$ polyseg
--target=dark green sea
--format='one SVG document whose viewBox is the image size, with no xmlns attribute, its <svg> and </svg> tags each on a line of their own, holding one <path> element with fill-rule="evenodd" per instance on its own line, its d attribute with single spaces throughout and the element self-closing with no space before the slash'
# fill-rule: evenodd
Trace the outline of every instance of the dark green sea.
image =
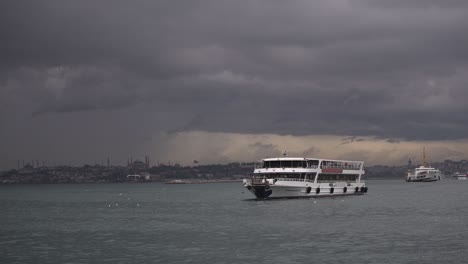
<svg viewBox="0 0 468 264">
<path fill-rule="evenodd" d="M 193 184 L 178 185 L 158 184 L 16 185 L 0 185 L 0 263 L 285 263 L 468 263 L 468 181 L 447 180 L 427 183 L 407 183 L 402 180 L 368 180 L 369 193 L 361 196 L 310 199 L 256 200 L 237 183 Z"/>
</svg>

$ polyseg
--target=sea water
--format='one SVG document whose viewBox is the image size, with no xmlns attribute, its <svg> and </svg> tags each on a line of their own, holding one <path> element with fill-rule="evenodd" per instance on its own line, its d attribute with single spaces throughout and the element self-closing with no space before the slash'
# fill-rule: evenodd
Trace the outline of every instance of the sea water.
<svg viewBox="0 0 468 264">
<path fill-rule="evenodd" d="M 402 180 L 367 180 L 368 191 L 367 195 L 325 198 L 265 200 L 257 200 L 238 183 L 184 184 L 164 184 L 158 183 L 136 184 L 8 185 L 0 186 L 0 263 L 468 263 L 468 181 L 447 180 L 427 183 L 408 183 Z"/>
</svg>

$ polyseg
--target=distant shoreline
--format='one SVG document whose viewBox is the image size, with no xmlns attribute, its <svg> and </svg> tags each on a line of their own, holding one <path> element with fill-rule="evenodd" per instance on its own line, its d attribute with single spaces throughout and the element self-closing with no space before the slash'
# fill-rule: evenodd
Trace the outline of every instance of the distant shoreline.
<svg viewBox="0 0 468 264">
<path fill-rule="evenodd" d="M 0 181 L 0 186 L 13 185 L 66 185 L 87 184 L 147 184 L 151 183 L 168 184 L 204 184 L 219 183 L 242 182 L 242 179 L 206 180 L 199 180 L 195 179 L 187 180 L 180 180 L 174 179 L 172 180 L 148 181 L 119 181 L 121 182 L 113 181 L 100 181 L 78 182 L 10 182 Z"/>
<path fill-rule="evenodd" d="M 210 180 L 182 180 L 176 179 L 174 180 L 170 180 L 163 183 L 168 184 L 197 184 L 216 183 L 235 182 L 239 182 L 243 181 L 239 179 L 232 180 L 228 179 Z"/>
</svg>

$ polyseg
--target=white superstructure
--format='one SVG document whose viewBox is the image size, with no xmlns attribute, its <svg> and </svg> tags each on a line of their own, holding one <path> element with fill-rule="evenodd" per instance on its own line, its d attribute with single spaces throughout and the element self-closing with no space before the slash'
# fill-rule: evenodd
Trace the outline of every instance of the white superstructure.
<svg viewBox="0 0 468 264">
<path fill-rule="evenodd" d="M 300 197 L 313 197 L 343 195 L 353 195 L 366 193 L 368 189 L 360 178 L 364 173 L 363 162 L 359 161 L 333 160 L 325 159 L 294 157 L 282 157 L 280 158 L 266 158 L 257 163 L 254 170 L 254 175 L 252 178 L 243 180 L 243 186 L 258 198 L 277 198 Z"/>
</svg>

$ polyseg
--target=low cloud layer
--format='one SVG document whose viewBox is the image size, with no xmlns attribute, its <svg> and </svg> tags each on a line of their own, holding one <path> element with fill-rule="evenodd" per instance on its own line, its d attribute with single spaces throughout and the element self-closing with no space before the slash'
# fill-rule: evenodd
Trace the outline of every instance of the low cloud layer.
<svg viewBox="0 0 468 264">
<path fill-rule="evenodd" d="M 2 157 L 11 161 L 29 156 L 52 157 L 54 148 L 72 156 L 76 150 L 98 148 L 95 157 L 117 153 L 122 159 L 127 155 L 143 155 L 156 152 L 146 147 L 147 140 L 163 140 L 155 144 L 164 152 L 172 151 L 160 135 L 199 132 L 232 135 L 276 135 L 304 137 L 316 135 L 378 138 L 401 147 L 406 142 L 452 142 L 466 139 L 468 128 L 468 103 L 468 5 L 463 1 L 378 1 L 356 0 L 309 1 L 248 1 L 242 2 L 201 0 L 194 1 L 33 1 L 29 2 L 5 1 L 0 2 L 0 30 L 2 37 L 0 48 L 0 107 Z M 268 142 L 257 141 L 259 145 L 270 146 Z"/>
</svg>

